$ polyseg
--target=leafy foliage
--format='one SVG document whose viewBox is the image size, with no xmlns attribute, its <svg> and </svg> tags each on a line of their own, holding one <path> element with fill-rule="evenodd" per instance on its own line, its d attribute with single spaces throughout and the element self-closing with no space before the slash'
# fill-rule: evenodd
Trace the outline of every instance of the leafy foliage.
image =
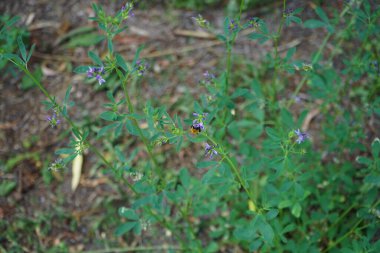
<svg viewBox="0 0 380 253">
<path fill-rule="evenodd" d="M 103 104 L 104 110 L 98 117 L 99 127 L 94 130 L 76 124 L 69 116 L 71 85 L 61 105 L 34 78 L 27 65 L 33 49 L 27 50 L 21 38 L 17 40 L 21 56 L 10 54 L 3 55 L 27 74 L 47 97 L 46 105 L 69 123 L 73 135 L 67 148 L 58 149 L 56 155 L 65 155 L 64 163 L 68 163 L 78 155 L 90 150 L 98 157 L 100 163 L 121 185 L 129 187 L 130 203 L 119 208 L 120 225 L 115 229 L 116 236 L 140 235 L 149 229 L 170 234 L 183 250 L 195 252 L 216 252 L 233 245 L 245 251 L 280 252 L 378 252 L 380 248 L 378 229 L 379 225 L 380 147 L 378 132 L 371 130 L 369 120 L 380 116 L 378 57 L 379 45 L 372 42 L 379 40 L 379 19 L 380 7 L 365 1 L 343 6 L 339 13 L 315 7 L 315 19 L 301 20 L 302 9 L 287 11 L 285 0 L 278 30 L 269 27 L 265 21 L 258 18 L 243 20 L 240 14 L 234 18 L 227 17 L 220 32 L 199 17 L 195 19 L 203 28 L 213 32 L 226 48 L 226 66 L 220 75 L 206 74 L 201 84 L 205 90 L 192 105 L 194 113 L 182 119 L 177 115 L 171 115 L 163 105 L 156 106 L 150 101 L 132 104 L 131 84 L 144 75 L 148 65 L 140 59 L 141 47 L 137 50 L 133 62 L 126 61 L 113 43 L 113 38 L 126 28 L 124 24 L 133 10 L 133 3 L 129 3 L 113 15 L 109 15 L 97 4 L 92 5 L 96 16 L 92 18 L 103 32 L 109 50 L 103 59 L 94 50 L 88 53 L 94 65 L 76 67 L 75 72 L 98 80 L 100 85 L 107 85 L 109 103 Z M 273 42 L 274 50 L 267 52 L 265 67 L 266 77 L 254 71 L 247 73 L 235 70 L 232 51 L 238 37 L 244 31 L 249 31 L 248 38 L 259 43 Z M 321 45 L 310 56 L 309 61 L 297 59 L 296 47 L 289 48 L 284 56 L 277 50 L 285 26 L 299 26 L 309 29 L 324 28 L 325 36 Z M 192 145 L 205 147 L 194 168 L 172 168 L 165 162 L 171 158 L 161 154 L 163 146 L 170 146 L 177 152 Z M 127 159 L 124 154 L 125 146 L 116 144 L 116 140 L 126 136 L 141 143 Z M 358 46 L 355 52 L 346 49 L 344 42 L 353 40 Z M 134 167 L 132 161 L 138 153 L 143 153 L 144 159 Z M 93 142 L 97 139 L 104 140 L 105 147 L 99 150 Z M 338 46 L 325 55 L 328 40 Z M 123 99 L 113 95 L 117 85 L 122 89 Z M 333 64 L 336 58 L 343 59 L 344 70 Z M 295 87 L 291 86 L 291 76 L 297 76 L 300 81 Z M 316 113 L 320 122 L 316 127 L 311 120 Z M 12 185 L 3 185 L 4 195 Z M 244 82 L 238 79 L 248 75 Z"/>
</svg>

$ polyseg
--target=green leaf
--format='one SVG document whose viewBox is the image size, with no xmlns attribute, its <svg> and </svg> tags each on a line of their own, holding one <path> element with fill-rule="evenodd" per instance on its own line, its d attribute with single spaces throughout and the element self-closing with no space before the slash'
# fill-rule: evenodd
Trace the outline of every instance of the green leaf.
<svg viewBox="0 0 380 253">
<path fill-rule="evenodd" d="M 27 57 L 26 63 L 27 61 L 28 63 L 33 53 L 35 48 L 35 44 L 34 43 L 31 47 L 31 48 Z"/>
<path fill-rule="evenodd" d="M 135 54 L 132 64 L 133 68 L 135 68 L 137 60 L 139 59 L 140 55 L 141 52 L 144 47 L 145 46 L 139 46 Z"/>
<path fill-rule="evenodd" d="M 231 96 L 231 100 L 232 99 L 246 95 L 248 92 L 249 94 L 249 90 L 244 88 L 237 88 Z"/>
<path fill-rule="evenodd" d="M 68 48 L 74 48 L 84 46 L 90 46 L 95 45 L 102 41 L 104 38 L 104 36 L 100 35 L 99 35 L 96 33 L 90 33 L 86 34 L 82 34 L 72 38 L 66 43 L 65 47 Z"/>
<path fill-rule="evenodd" d="M 74 69 L 74 73 L 80 74 L 85 73 L 89 70 L 89 66 L 79 66 Z"/>
<path fill-rule="evenodd" d="M 296 225 L 292 223 L 292 224 L 287 225 L 282 231 L 282 234 L 284 234 L 292 231 L 296 229 Z"/>
<path fill-rule="evenodd" d="M 296 218 L 299 218 L 301 214 L 302 208 L 300 204 L 298 203 L 297 203 L 292 207 L 291 212 Z"/>
<path fill-rule="evenodd" d="M 89 50 L 88 55 L 92 60 L 95 63 L 100 66 L 103 64 L 101 59 L 100 58 L 95 52 L 91 51 L 90 52 Z"/>
<path fill-rule="evenodd" d="M 66 164 L 74 160 L 78 155 L 78 153 L 73 153 L 75 154 L 72 154 L 67 157 L 66 156 L 63 160 L 63 163 Z"/>
<path fill-rule="evenodd" d="M 278 208 L 283 209 L 289 207 L 293 204 L 292 201 L 288 200 L 283 200 L 285 201 L 281 201 L 278 206 Z"/>
<path fill-rule="evenodd" d="M 275 218 L 279 213 L 280 212 L 276 209 L 271 209 L 271 211 L 270 209 L 266 215 L 266 219 L 268 220 L 271 220 Z"/>
<path fill-rule="evenodd" d="M 327 29 L 329 33 L 334 33 L 335 29 L 332 25 L 329 25 L 325 28 Z"/>
<path fill-rule="evenodd" d="M 27 56 L 26 49 L 21 36 L 18 36 L 17 39 L 18 44 L 19 48 L 22 58 L 25 61 L 23 62 L 27 62 Z"/>
<path fill-rule="evenodd" d="M 104 112 L 100 114 L 100 118 L 101 118 L 108 121 L 113 121 L 117 118 L 117 114 L 116 113 L 109 111 L 105 111 L 107 112 Z"/>
<path fill-rule="evenodd" d="M 317 6 L 316 11 L 317 15 L 325 22 L 323 23 L 329 23 L 329 20 L 326 14 L 323 10 L 322 8 L 318 7 Z"/>
<path fill-rule="evenodd" d="M 139 223 L 135 221 L 133 222 L 127 222 L 117 227 L 116 232 L 115 230 L 115 235 L 117 236 L 121 236 L 129 231 L 135 227 L 135 226 Z"/>
<path fill-rule="evenodd" d="M 253 33 L 247 37 L 251 38 L 250 39 L 254 40 L 258 40 L 260 44 L 262 44 L 266 42 L 269 38 L 270 37 L 266 35 L 261 33 Z"/>
<path fill-rule="evenodd" d="M 227 37 L 229 37 L 230 33 L 229 26 L 230 22 L 230 18 L 228 17 L 227 16 L 224 20 L 224 26 L 223 24 L 224 31 L 224 35 Z"/>
<path fill-rule="evenodd" d="M 139 136 L 139 132 L 138 130 L 132 122 L 131 120 L 127 120 L 126 123 L 126 127 L 129 133 L 135 136 Z"/>
<path fill-rule="evenodd" d="M 98 138 L 104 135 L 110 130 L 116 127 L 121 123 L 117 122 L 106 126 L 102 128 L 98 131 L 97 136 Z"/>
<path fill-rule="evenodd" d="M 136 221 L 139 220 L 139 217 L 134 210 L 129 208 L 124 207 L 120 207 L 122 208 L 119 208 L 119 215 L 122 217 L 126 218 L 130 220 Z"/>
<path fill-rule="evenodd" d="M 286 54 L 285 60 L 288 61 L 292 58 L 296 51 L 296 47 L 294 47 L 290 48 L 287 52 L 287 56 Z"/>
<path fill-rule="evenodd" d="M 196 165 L 196 167 L 200 169 L 205 168 L 212 166 L 214 166 L 218 164 L 218 162 L 214 161 L 200 161 L 202 162 L 198 162 Z"/>
<path fill-rule="evenodd" d="M 108 49 L 110 53 L 113 53 L 113 43 L 111 38 L 108 38 L 107 41 Z"/>
<path fill-rule="evenodd" d="M 371 149 L 373 158 L 375 158 L 375 159 L 379 157 L 380 149 L 380 140 L 379 138 L 375 138 L 372 143 L 371 145 Z"/>
<path fill-rule="evenodd" d="M 265 130 L 269 137 L 274 140 L 279 140 L 281 139 L 279 133 L 275 130 L 272 128 L 266 127 Z"/>
<path fill-rule="evenodd" d="M 4 58 L 9 61 L 12 60 L 15 65 L 18 66 L 23 66 L 24 64 L 24 63 L 20 57 L 18 55 L 14 54 L 10 54 L 6 53 L 8 54 L 0 54 L 0 59 Z"/>
<path fill-rule="evenodd" d="M 258 240 L 254 240 L 249 246 L 250 253 L 251 252 L 258 252 L 257 250 L 261 247 L 262 243 L 263 243 L 261 239 L 256 239 Z"/>
<path fill-rule="evenodd" d="M 233 234 L 235 235 L 233 236 L 239 240 L 246 241 L 250 241 L 254 238 L 256 231 L 257 230 L 252 229 L 252 226 L 248 225 L 244 226 L 242 226 L 235 229 Z"/>
<path fill-rule="evenodd" d="M 216 37 L 217 39 L 223 42 L 226 42 L 227 40 L 225 36 L 220 34 L 219 33 Z"/>
<path fill-rule="evenodd" d="M 372 160 L 366 157 L 361 156 L 357 156 L 359 157 L 356 157 L 356 162 L 360 164 L 363 164 L 369 166 L 372 164 Z"/>
<path fill-rule="evenodd" d="M 262 236 L 264 241 L 269 244 L 272 244 L 274 237 L 274 232 L 272 228 L 261 215 L 257 222 L 257 226 L 258 230 Z"/>
<path fill-rule="evenodd" d="M 209 184 L 210 182 L 213 178 L 217 172 L 217 167 L 214 167 L 210 169 L 203 175 L 201 182 L 205 184 Z"/>
<path fill-rule="evenodd" d="M 380 175 L 377 175 L 371 174 L 369 175 L 364 178 L 364 182 L 369 184 L 373 184 L 379 186 L 380 186 Z"/>
<path fill-rule="evenodd" d="M 125 61 L 121 55 L 120 54 L 116 54 L 116 61 L 118 66 L 121 67 L 124 71 L 128 73 L 129 71 L 128 67 Z"/>
<path fill-rule="evenodd" d="M 297 24 L 302 24 L 302 19 L 298 17 L 294 16 L 290 16 L 292 17 L 289 17 L 290 22 L 293 22 Z"/>
<path fill-rule="evenodd" d="M 183 142 L 183 136 L 180 136 L 178 139 L 176 146 L 176 152 L 179 152 L 182 144 Z"/>
<path fill-rule="evenodd" d="M 140 222 L 139 221 L 133 229 L 133 233 L 136 235 L 140 235 L 142 231 L 142 227 Z"/>
<path fill-rule="evenodd" d="M 4 32 L 5 30 L 6 29 L 11 26 L 15 24 L 16 22 L 20 20 L 20 17 L 19 16 L 15 16 L 9 20 L 5 22 L 5 24 L 0 31 L 0 34 Z"/>
<path fill-rule="evenodd" d="M 17 184 L 15 181 L 7 181 L 3 180 L 5 181 L 0 182 L 0 196 L 3 197 L 7 196 L 10 192 L 12 192 L 15 188 Z"/>
<path fill-rule="evenodd" d="M 292 114 L 287 110 L 284 108 L 283 108 L 280 113 L 281 117 L 281 120 L 285 127 L 289 128 L 287 129 L 292 129 L 294 125 L 294 122 Z"/>
<path fill-rule="evenodd" d="M 181 182 L 184 187 L 185 188 L 189 188 L 190 184 L 190 180 L 191 178 L 189 173 L 187 169 L 186 168 L 182 168 L 184 169 L 181 169 L 179 177 L 180 177 Z"/>
<path fill-rule="evenodd" d="M 57 150 L 56 149 L 55 154 L 59 155 L 62 154 L 71 154 L 75 152 L 75 149 L 71 148 L 62 148 Z"/>
<path fill-rule="evenodd" d="M 21 88 L 24 90 L 26 90 L 36 86 L 36 85 L 33 80 L 26 75 L 24 76 L 23 77 L 21 83 Z M 39 67 L 37 67 L 35 71 L 32 74 L 37 81 L 39 82 L 41 81 L 43 76 L 42 69 Z"/>
<path fill-rule="evenodd" d="M 311 20 L 308 20 L 304 22 L 304 26 L 305 28 L 314 29 L 322 27 L 326 27 L 327 25 L 321 21 L 313 19 L 309 19 Z"/>
<path fill-rule="evenodd" d="M 69 98 L 72 87 L 72 85 L 69 85 L 66 91 L 65 97 L 64 100 L 64 104 L 66 104 L 66 106 L 69 102 Z"/>
</svg>

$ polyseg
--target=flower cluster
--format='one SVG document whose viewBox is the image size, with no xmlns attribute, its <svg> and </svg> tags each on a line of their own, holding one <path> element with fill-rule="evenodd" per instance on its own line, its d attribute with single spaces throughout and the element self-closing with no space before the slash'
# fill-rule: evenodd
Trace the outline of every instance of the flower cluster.
<svg viewBox="0 0 380 253">
<path fill-rule="evenodd" d="M 197 118 L 193 120 L 191 128 L 193 134 L 194 133 L 198 133 L 204 130 L 204 125 L 203 121 L 204 121 L 207 115 L 207 113 L 197 114 L 199 113 L 193 113 L 193 116 L 197 117 Z"/>
<path fill-rule="evenodd" d="M 166 136 L 162 136 L 160 137 L 153 142 L 153 145 L 158 146 L 160 146 L 169 142 L 169 138 L 166 137 Z"/>
<path fill-rule="evenodd" d="M 293 15 L 294 9 L 292 8 L 286 8 L 283 12 L 283 17 L 288 17 Z"/>
<path fill-rule="evenodd" d="M 206 83 L 210 83 L 212 80 L 216 78 L 214 74 L 210 73 L 209 71 L 205 71 L 203 74 Z"/>
<path fill-rule="evenodd" d="M 313 70 L 313 66 L 310 64 L 303 63 L 302 67 L 304 71 L 308 72 L 309 71 Z"/>
<path fill-rule="evenodd" d="M 238 30 L 239 26 L 237 22 L 233 19 L 231 19 L 229 23 L 229 24 L 228 28 L 230 32 L 236 32 Z"/>
<path fill-rule="evenodd" d="M 50 165 L 48 168 L 48 170 L 58 171 L 64 169 L 65 167 L 64 161 L 60 158 L 57 159 L 51 164 Z"/>
<path fill-rule="evenodd" d="M 61 120 L 59 119 L 57 114 L 56 111 L 54 111 L 52 116 L 47 116 L 46 118 L 52 128 L 54 128 L 61 123 Z"/>
<path fill-rule="evenodd" d="M 206 142 L 205 149 L 205 156 L 208 156 L 210 160 L 211 159 L 215 156 L 213 155 L 218 155 L 218 153 L 215 149 L 215 146 L 214 145 L 210 145 L 207 143 Z"/>
<path fill-rule="evenodd" d="M 262 24 L 262 20 L 256 17 L 251 17 L 253 18 L 250 18 L 248 22 L 248 26 L 249 28 L 253 28 L 257 29 L 260 28 L 261 24 Z"/>
<path fill-rule="evenodd" d="M 138 172 L 130 172 L 129 175 L 130 177 L 134 182 L 139 181 L 143 178 L 143 174 Z"/>
<path fill-rule="evenodd" d="M 126 4 L 122 6 L 121 10 L 121 14 L 124 21 L 125 20 L 129 18 L 127 17 L 133 17 L 134 15 L 134 13 L 132 11 L 133 7 L 133 3 L 128 2 L 127 4 L 126 2 Z"/>
<path fill-rule="evenodd" d="M 106 74 L 103 66 L 101 67 L 89 67 L 88 71 L 87 72 L 87 76 L 88 78 L 92 78 L 95 77 L 99 84 L 100 85 L 101 85 L 106 82 L 102 75 Z"/>
<path fill-rule="evenodd" d="M 208 28 L 210 24 L 209 23 L 207 20 L 205 20 L 199 13 L 198 17 L 192 17 L 193 20 L 202 28 Z"/>
<path fill-rule="evenodd" d="M 310 137 L 309 136 L 307 133 L 303 132 L 302 132 L 298 129 L 293 132 L 297 135 L 297 140 L 295 141 L 299 144 L 300 144 Z"/>
<path fill-rule="evenodd" d="M 145 231 L 149 229 L 147 228 L 149 228 L 151 224 L 149 220 L 145 219 L 141 219 L 139 220 L 141 227 L 141 229 Z"/>
<path fill-rule="evenodd" d="M 149 66 L 148 64 L 143 61 L 139 60 L 136 61 L 136 67 L 135 65 L 134 71 L 138 73 L 137 74 L 139 77 L 144 75 L 144 74 L 148 68 Z"/>
</svg>

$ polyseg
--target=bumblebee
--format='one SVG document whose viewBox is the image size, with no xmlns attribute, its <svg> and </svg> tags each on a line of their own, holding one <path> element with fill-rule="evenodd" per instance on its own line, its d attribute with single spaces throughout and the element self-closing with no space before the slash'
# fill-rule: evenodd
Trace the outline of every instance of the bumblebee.
<svg viewBox="0 0 380 253">
<path fill-rule="evenodd" d="M 194 126 L 193 124 L 190 129 L 190 132 L 193 134 L 197 134 L 201 132 L 202 130 L 201 126 L 197 125 Z"/>
</svg>

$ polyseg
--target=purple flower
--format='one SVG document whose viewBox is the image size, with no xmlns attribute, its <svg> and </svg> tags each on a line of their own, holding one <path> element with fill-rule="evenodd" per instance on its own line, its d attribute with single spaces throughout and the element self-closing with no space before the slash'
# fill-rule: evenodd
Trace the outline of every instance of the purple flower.
<svg viewBox="0 0 380 253">
<path fill-rule="evenodd" d="M 149 65 L 144 62 L 140 60 L 137 60 L 136 63 L 136 67 L 135 65 L 134 71 L 136 71 L 138 76 L 143 76 L 147 69 L 148 69 Z"/>
<path fill-rule="evenodd" d="M 205 119 L 208 114 L 209 113 L 203 113 L 199 114 L 197 113 L 193 113 L 193 116 L 196 117 L 203 119 L 201 120 L 205 120 Z"/>
<path fill-rule="evenodd" d="M 105 79 L 103 79 L 103 78 L 99 73 L 96 77 L 97 80 L 100 86 L 101 85 L 104 83 L 105 83 Z"/>
<path fill-rule="evenodd" d="M 289 16 L 293 15 L 294 9 L 292 8 L 287 8 L 283 11 L 283 15 L 286 17 L 290 17 Z"/>
<path fill-rule="evenodd" d="M 210 73 L 208 72 L 210 71 L 205 71 L 203 74 L 203 75 L 205 78 L 206 82 L 210 82 L 214 79 L 216 78 L 214 74 Z"/>
<path fill-rule="evenodd" d="M 87 77 L 90 78 L 94 76 L 95 69 L 91 67 L 90 66 L 87 72 Z"/>
<path fill-rule="evenodd" d="M 89 67 L 88 71 L 87 72 L 87 77 L 90 78 L 95 77 L 98 82 L 100 86 L 101 85 L 106 82 L 104 78 L 101 76 L 105 74 L 105 70 L 103 66 L 100 67 Z"/>
<path fill-rule="evenodd" d="M 191 127 L 192 133 L 196 134 L 199 133 L 205 129 L 203 120 L 204 121 L 207 115 L 207 113 L 197 114 L 199 113 L 193 113 L 193 116 L 198 118 L 193 120 Z"/>
<path fill-rule="evenodd" d="M 296 104 L 297 102 L 297 104 L 300 103 L 302 100 L 302 98 L 298 96 L 292 96 L 292 97 Z"/>
<path fill-rule="evenodd" d="M 259 18 L 255 17 L 253 17 L 249 19 L 248 23 L 248 27 L 253 28 L 259 28 L 262 22 Z"/>
<path fill-rule="evenodd" d="M 100 66 L 102 67 L 97 67 L 93 68 L 96 70 L 94 71 L 101 74 L 105 74 L 105 71 L 104 66 Z"/>
<path fill-rule="evenodd" d="M 204 126 L 203 122 L 198 119 L 194 119 L 196 120 L 193 120 L 193 125 L 192 123 L 193 128 L 198 129 L 200 129 L 202 131 L 204 130 Z"/>
<path fill-rule="evenodd" d="M 302 132 L 298 129 L 294 131 L 297 136 L 297 138 L 296 142 L 299 144 L 300 144 L 306 140 L 308 138 L 309 138 L 308 134 L 304 132 Z"/>
<path fill-rule="evenodd" d="M 206 142 L 205 149 L 205 156 L 209 156 L 209 159 L 212 159 L 214 155 L 218 155 L 218 153 L 215 149 L 214 150 L 215 146 L 212 146 L 207 143 Z"/>
<path fill-rule="evenodd" d="M 238 25 L 234 19 L 231 19 L 230 22 L 229 27 L 228 27 L 230 31 L 231 31 L 233 32 L 238 30 Z"/>
<path fill-rule="evenodd" d="M 52 116 L 47 116 L 47 118 L 46 118 L 49 123 L 51 126 L 53 128 L 60 124 L 61 120 L 59 119 L 58 118 L 56 113 L 54 112 Z"/>
<path fill-rule="evenodd" d="M 124 20 L 128 19 L 129 16 L 133 17 L 134 15 L 132 11 L 133 7 L 133 3 L 126 3 L 126 4 L 122 6 L 121 11 L 122 17 Z"/>
</svg>

